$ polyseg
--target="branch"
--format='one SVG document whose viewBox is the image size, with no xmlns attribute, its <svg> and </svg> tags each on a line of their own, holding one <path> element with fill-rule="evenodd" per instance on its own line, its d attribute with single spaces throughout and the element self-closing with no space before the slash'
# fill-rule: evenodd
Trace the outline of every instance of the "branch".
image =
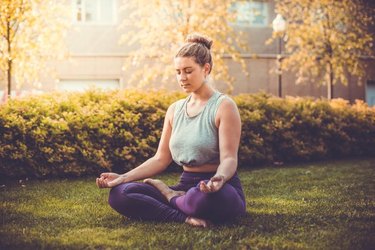
<svg viewBox="0 0 375 250">
<path fill-rule="evenodd" d="M 25 1 L 21 0 L 19 8 L 20 10 L 20 18 L 19 20 L 14 22 L 11 26 L 14 32 L 13 33 L 13 37 L 9 38 L 12 40 L 13 40 L 17 33 L 19 29 L 20 23 L 22 23 L 27 20 L 27 17 L 25 15 L 26 11 L 26 7 L 24 2 Z"/>
</svg>

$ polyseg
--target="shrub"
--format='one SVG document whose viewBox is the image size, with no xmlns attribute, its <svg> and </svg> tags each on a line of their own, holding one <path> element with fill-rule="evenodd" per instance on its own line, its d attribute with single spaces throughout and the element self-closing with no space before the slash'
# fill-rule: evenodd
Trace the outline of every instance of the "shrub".
<svg viewBox="0 0 375 250">
<path fill-rule="evenodd" d="M 147 93 L 133 90 L 106 93 L 95 91 L 79 94 L 50 94 L 24 99 L 12 100 L 0 106 L 0 175 L 17 177 L 24 176 L 44 177 L 51 176 L 79 176 L 85 174 L 97 174 L 103 171 L 124 172 L 135 167 L 155 153 L 161 133 L 165 113 L 169 105 L 175 101 L 184 97 L 183 93 L 156 91 Z M 245 94 L 233 97 L 238 105 L 242 120 L 242 133 L 239 156 L 240 164 L 246 167 L 271 162 L 305 161 L 346 156 L 373 155 L 375 150 L 375 110 L 362 102 L 358 102 L 352 105 L 341 99 L 331 101 L 302 98 L 291 98 L 281 99 L 263 93 L 259 94 Z"/>
<path fill-rule="evenodd" d="M 258 164 L 268 162 L 288 162 L 316 160 L 349 156 L 370 156 L 375 154 L 375 109 L 368 107 L 365 103 L 358 101 L 353 105 L 342 99 L 335 99 L 331 101 L 323 100 L 314 100 L 310 98 L 296 98 L 290 97 L 282 99 L 265 94 L 256 94 L 252 95 L 241 95 L 234 98 L 238 105 L 241 115 L 243 126 L 239 158 L 242 164 Z"/>
</svg>

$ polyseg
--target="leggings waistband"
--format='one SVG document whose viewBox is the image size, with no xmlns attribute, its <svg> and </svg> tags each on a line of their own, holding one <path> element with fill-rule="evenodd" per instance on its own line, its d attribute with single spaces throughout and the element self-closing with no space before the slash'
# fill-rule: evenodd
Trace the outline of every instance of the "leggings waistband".
<svg viewBox="0 0 375 250">
<path fill-rule="evenodd" d="M 180 188 L 187 189 L 192 187 L 196 185 L 201 181 L 204 180 L 208 180 L 216 174 L 216 172 L 201 173 L 184 171 L 181 175 L 180 178 L 179 183 L 176 185 L 172 187 L 175 188 Z M 238 189 L 242 189 L 240 181 L 238 176 L 236 172 L 231 179 L 228 180 L 227 183 Z"/>
</svg>

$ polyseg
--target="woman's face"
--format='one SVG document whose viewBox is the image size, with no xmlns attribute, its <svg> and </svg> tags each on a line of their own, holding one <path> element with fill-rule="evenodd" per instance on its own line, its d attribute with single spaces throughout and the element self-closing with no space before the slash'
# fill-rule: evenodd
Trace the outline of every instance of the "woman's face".
<svg viewBox="0 0 375 250">
<path fill-rule="evenodd" d="M 210 65 L 208 63 L 203 67 L 196 63 L 193 57 L 175 57 L 174 61 L 176 72 L 177 80 L 179 84 L 183 89 L 187 93 L 193 92 L 197 90 L 201 87 L 204 82 L 209 70 Z"/>
</svg>

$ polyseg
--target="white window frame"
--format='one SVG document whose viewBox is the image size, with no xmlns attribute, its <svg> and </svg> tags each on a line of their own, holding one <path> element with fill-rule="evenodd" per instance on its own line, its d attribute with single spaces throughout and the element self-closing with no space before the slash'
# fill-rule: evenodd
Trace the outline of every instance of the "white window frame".
<svg viewBox="0 0 375 250">
<path fill-rule="evenodd" d="M 78 0 L 72 0 L 72 7 L 73 13 L 72 20 L 73 18 L 73 23 L 77 25 L 115 25 L 117 22 L 117 0 L 105 0 L 107 4 L 111 4 L 112 16 L 111 20 L 102 20 L 102 16 L 103 12 L 101 8 L 100 8 L 102 0 L 80 0 L 81 1 L 81 6 L 78 5 Z M 87 4 L 85 4 L 89 1 L 95 2 L 96 8 L 96 12 L 97 20 L 89 21 L 86 20 L 86 10 Z M 78 20 L 77 18 L 79 11 L 79 7 L 81 8 L 81 20 Z"/>
</svg>

